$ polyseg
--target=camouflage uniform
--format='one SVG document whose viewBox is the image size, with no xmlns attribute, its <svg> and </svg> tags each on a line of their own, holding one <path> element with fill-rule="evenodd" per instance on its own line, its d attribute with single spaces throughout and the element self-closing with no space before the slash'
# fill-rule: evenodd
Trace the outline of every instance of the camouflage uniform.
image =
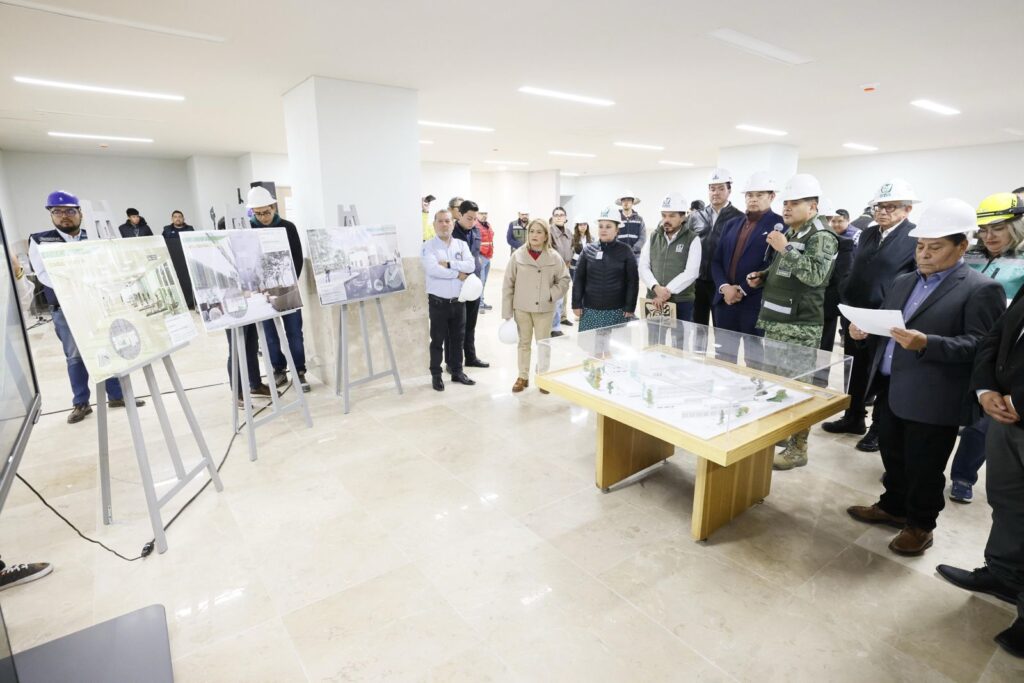
<svg viewBox="0 0 1024 683">
<path fill-rule="evenodd" d="M 824 305 L 824 293 L 829 281 L 838 249 L 838 240 L 830 230 L 822 229 L 817 220 L 813 219 L 796 230 L 788 229 L 786 236 L 790 243 L 803 246 L 787 252 L 777 253 L 763 282 L 765 293 L 757 326 L 765 331 L 765 338 L 805 347 L 806 353 L 795 353 L 790 349 L 772 359 L 766 347 L 766 363 L 776 366 L 777 374 L 799 374 L 808 369 L 813 368 L 823 329 Z M 774 468 L 784 470 L 805 465 L 807 461 L 807 444 L 809 429 L 795 434 L 783 452 L 775 456 Z M 784 301 L 790 305 L 775 304 L 772 300 Z M 779 291 L 789 297 L 778 297 Z M 788 316 L 793 322 L 784 321 Z M 787 372 L 788 368 L 797 372 Z"/>
</svg>

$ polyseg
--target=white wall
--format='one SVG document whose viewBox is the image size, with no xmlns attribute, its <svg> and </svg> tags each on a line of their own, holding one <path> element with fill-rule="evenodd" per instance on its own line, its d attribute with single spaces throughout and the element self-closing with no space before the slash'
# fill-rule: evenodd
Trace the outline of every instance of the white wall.
<svg viewBox="0 0 1024 683">
<path fill-rule="evenodd" d="M 707 202 L 707 180 L 712 168 L 689 168 L 628 174 L 595 176 L 584 176 L 567 179 L 572 183 L 564 183 L 563 194 L 573 194 L 574 221 L 576 215 L 586 216 L 591 222 L 592 230 L 596 227 L 595 218 L 603 208 L 614 203 L 617 198 L 629 193 L 639 197 L 642 202 L 634 208 L 644 219 L 649 230 L 656 226 L 660 220 L 660 202 L 669 192 L 681 192 L 688 203 L 696 198 Z M 734 203 L 740 199 L 734 195 Z"/>
<path fill-rule="evenodd" d="M 237 200 L 237 160 L 232 157 L 224 157 L 197 155 L 187 159 L 186 166 L 190 190 L 193 197 L 193 210 L 191 215 L 186 214 L 186 220 L 198 230 L 215 228 L 215 224 L 210 218 L 210 211 L 212 207 L 218 218 L 224 216 L 228 204 L 234 205 Z"/>
<path fill-rule="evenodd" d="M 431 206 L 431 216 L 437 211 L 446 207 L 450 198 L 458 196 L 480 202 L 472 195 L 472 186 L 470 166 L 466 164 L 443 163 L 437 162 L 420 162 L 420 198 L 429 194 L 435 195 L 436 200 Z"/>
<path fill-rule="evenodd" d="M 237 158 L 238 180 L 238 186 L 243 188 L 243 197 L 253 181 L 271 181 L 280 186 L 293 187 L 293 176 L 289 162 L 288 154 L 253 153 L 248 153 Z"/>
<path fill-rule="evenodd" d="M 50 228 L 52 224 L 44 208 L 46 196 L 57 188 L 77 195 L 81 200 L 108 200 L 116 224 L 123 222 L 126 207 L 136 207 L 156 232 L 170 222 L 170 214 L 174 209 L 190 210 L 195 204 L 189 183 L 185 160 L 159 159 L 97 155 L 48 154 L 4 151 L 3 158 L 11 199 L 13 222 L 22 240 L 34 232 Z"/>
<path fill-rule="evenodd" d="M 20 243 L 23 237 L 17 225 L 17 221 L 14 214 L 13 204 L 6 176 L 3 152 L 0 150 L 0 215 L 3 219 L 4 227 L 8 239 L 12 247 L 16 251 L 20 251 L 22 246 Z"/>
</svg>

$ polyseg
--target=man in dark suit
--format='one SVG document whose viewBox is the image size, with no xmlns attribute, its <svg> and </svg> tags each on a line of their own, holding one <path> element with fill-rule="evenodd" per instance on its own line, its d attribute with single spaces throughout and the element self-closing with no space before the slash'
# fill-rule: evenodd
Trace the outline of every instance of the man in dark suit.
<svg viewBox="0 0 1024 683">
<path fill-rule="evenodd" d="M 883 302 L 882 309 L 901 309 L 907 329 L 891 328 L 891 337 L 872 337 L 869 387 L 876 390 L 881 457 L 885 468 L 884 491 L 876 504 L 848 507 L 847 512 L 860 522 L 893 526 L 902 530 L 888 545 L 894 553 L 911 556 L 923 554 L 932 544 L 932 532 L 944 503 L 945 469 L 955 443 L 959 427 L 977 420 L 974 396 L 969 392 L 972 366 L 979 341 L 989 332 L 1006 307 L 1003 286 L 966 266 L 962 258 L 968 246 L 966 232 L 974 228 L 974 208 L 958 199 L 944 199 L 931 206 L 923 215 L 919 226 L 910 235 L 917 238 L 916 254 L 917 272 L 898 276 Z M 850 337 L 863 341 L 869 336 L 851 323 Z"/>
<path fill-rule="evenodd" d="M 781 231 L 785 229 L 782 217 L 771 210 L 771 205 L 776 195 L 776 185 L 770 174 L 764 171 L 753 174 L 746 184 L 745 191 L 746 214 L 730 220 L 723 230 L 710 262 L 710 268 L 714 284 L 713 309 L 716 328 L 763 337 L 763 330 L 758 330 L 756 326 L 764 289 L 752 287 L 746 281 L 747 273 L 766 271 L 773 253 L 766 240 L 768 234 L 778 226 Z M 721 335 L 721 353 L 727 357 L 735 358 L 738 348 L 738 340 L 731 335 Z M 752 349 L 746 349 L 745 353 L 750 356 Z"/>
<path fill-rule="evenodd" d="M 709 202 L 703 211 L 704 220 L 700 222 L 697 234 L 701 241 L 702 249 L 701 267 L 695 286 L 695 294 L 693 322 L 707 326 L 711 320 L 711 310 L 716 291 L 711 269 L 711 260 L 725 226 L 735 219 L 742 218 L 744 214 L 729 202 L 732 186 L 732 177 L 730 172 L 723 168 L 715 168 L 708 180 Z"/>
<path fill-rule="evenodd" d="M 840 284 L 840 301 L 853 307 L 879 309 L 885 293 L 898 276 L 911 272 L 915 269 L 914 254 L 916 241 L 907 235 L 915 226 L 908 218 L 917 199 L 916 194 L 905 180 L 895 179 L 882 185 L 874 196 L 873 207 L 877 224 L 862 231 L 852 265 L 844 283 Z M 878 450 L 877 411 L 873 416 L 871 429 L 867 430 L 865 425 L 868 372 L 871 360 L 865 347 L 848 338 L 844 342 L 844 353 L 853 357 L 848 393 L 851 397 L 851 404 L 841 419 L 823 424 L 821 428 L 830 433 L 866 434 L 857 444 L 858 451 L 873 452 Z"/>
<path fill-rule="evenodd" d="M 986 566 L 970 571 L 948 565 L 938 565 L 937 573 L 958 587 L 991 595 L 1017 605 L 1018 617 L 1010 627 L 995 637 L 996 642 L 1013 655 L 1024 658 L 1024 425 L 1019 411 L 1024 410 L 1024 344 L 1020 341 L 1024 328 L 1024 304 L 1019 303 L 1019 293 L 1014 303 L 979 345 L 971 384 L 985 413 L 991 418 L 986 445 L 987 472 L 986 487 L 989 504 L 992 508 L 992 525 L 985 553 Z"/>
</svg>

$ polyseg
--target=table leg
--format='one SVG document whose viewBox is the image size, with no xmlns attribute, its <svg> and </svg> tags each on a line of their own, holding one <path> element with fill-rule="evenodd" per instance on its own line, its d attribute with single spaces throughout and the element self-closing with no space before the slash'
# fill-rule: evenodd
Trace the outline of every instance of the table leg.
<svg viewBox="0 0 1024 683">
<path fill-rule="evenodd" d="M 691 535 L 696 541 L 705 540 L 714 532 L 742 513 L 748 508 L 764 499 L 770 492 L 773 459 L 775 449 L 773 445 L 725 468 L 707 459 L 698 457 L 698 466 L 693 508 Z"/>
<path fill-rule="evenodd" d="M 669 443 L 606 416 L 597 415 L 597 440 L 596 483 L 599 488 L 606 490 L 615 484 L 671 456 L 674 452 L 674 446 Z"/>
</svg>

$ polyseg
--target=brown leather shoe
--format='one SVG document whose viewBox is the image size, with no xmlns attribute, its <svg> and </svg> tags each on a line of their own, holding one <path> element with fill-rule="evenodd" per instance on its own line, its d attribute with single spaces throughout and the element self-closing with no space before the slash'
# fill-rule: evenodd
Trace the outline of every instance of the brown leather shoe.
<svg viewBox="0 0 1024 683">
<path fill-rule="evenodd" d="M 906 518 L 894 516 L 883 510 L 876 504 L 869 506 L 852 506 L 847 509 L 847 513 L 853 518 L 858 521 L 870 524 L 884 524 L 899 529 L 903 529 L 906 524 Z"/>
<path fill-rule="evenodd" d="M 921 556 L 933 543 L 933 537 L 932 532 L 909 526 L 903 529 L 890 543 L 888 547 L 892 551 L 897 554 L 907 556 Z"/>
<path fill-rule="evenodd" d="M 550 393 L 549 391 L 541 388 L 539 391 L 541 394 L 545 394 L 546 395 Z"/>
<path fill-rule="evenodd" d="M 518 393 L 523 391 L 529 384 L 528 379 L 518 378 L 517 379 L 512 388 L 512 393 Z"/>
</svg>

